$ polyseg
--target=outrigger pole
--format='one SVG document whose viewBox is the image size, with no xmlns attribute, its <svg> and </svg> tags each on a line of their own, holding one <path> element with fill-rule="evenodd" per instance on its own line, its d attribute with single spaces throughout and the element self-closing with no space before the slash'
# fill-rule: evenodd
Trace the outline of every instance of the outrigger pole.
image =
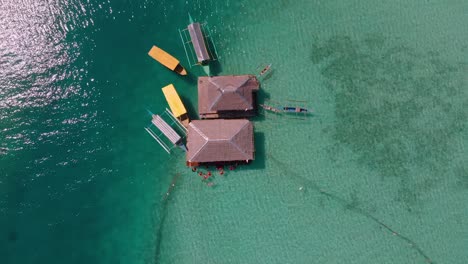
<svg viewBox="0 0 468 264">
<path fill-rule="evenodd" d="M 179 29 L 178 28 L 179 33 L 183 46 L 187 59 L 188 62 L 191 68 L 193 66 L 189 58 L 188 52 L 186 47 L 185 46 L 185 45 L 190 42 L 187 42 L 185 41 L 182 35 L 182 31 Z"/>
<path fill-rule="evenodd" d="M 147 127 L 145 127 L 145 130 L 153 137 L 168 154 L 170 154 L 170 148 L 156 135 L 155 134 L 152 130 Z"/>
<path fill-rule="evenodd" d="M 172 124 L 176 124 L 181 130 L 185 132 L 185 134 L 186 134 L 188 130 L 187 129 L 181 122 L 181 121 L 176 118 L 170 110 L 166 108 L 165 111 L 173 122 Z"/>
</svg>

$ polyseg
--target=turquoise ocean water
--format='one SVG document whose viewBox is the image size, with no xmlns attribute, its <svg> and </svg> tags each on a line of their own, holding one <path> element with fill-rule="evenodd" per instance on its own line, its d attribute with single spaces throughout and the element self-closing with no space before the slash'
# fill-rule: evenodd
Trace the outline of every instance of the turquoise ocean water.
<svg viewBox="0 0 468 264">
<path fill-rule="evenodd" d="M 425 1 L 304 1 L 213 0 L 179 1 L 89 1 L 81 0 L 20 1 L 2 0 L 0 6 L 0 263 L 432 263 L 468 263 L 468 257 L 468 77 L 468 2 L 459 0 Z M 190 75 L 185 79 L 167 70 L 146 55 L 154 43 L 179 58 L 184 66 L 188 66 L 177 29 L 187 27 L 189 11 L 195 20 L 209 22 L 220 57 L 219 64 L 213 70 L 215 74 L 256 74 L 262 66 L 271 63 L 273 71 L 263 82 L 258 101 L 274 104 L 299 104 L 315 111 L 306 120 L 262 113 L 255 120 L 256 160 L 250 165 L 214 177 L 215 186 L 207 187 L 184 163 L 184 154 L 177 151 L 168 156 L 142 128 L 150 122 L 145 108 L 159 114 L 167 106 L 160 88 L 170 83 L 174 84 L 193 118 L 197 117 L 196 77 L 204 74 L 200 68 L 189 68 Z M 167 197 L 166 192 L 173 181 L 175 186 Z"/>
</svg>

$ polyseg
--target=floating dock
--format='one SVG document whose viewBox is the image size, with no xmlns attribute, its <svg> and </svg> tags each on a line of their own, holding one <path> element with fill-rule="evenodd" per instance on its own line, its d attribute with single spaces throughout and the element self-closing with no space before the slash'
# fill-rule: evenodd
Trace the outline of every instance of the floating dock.
<svg viewBox="0 0 468 264">
<path fill-rule="evenodd" d="M 181 122 L 184 127 L 188 127 L 190 121 L 185 107 L 180 98 L 173 84 L 170 84 L 162 88 L 162 90 L 170 108 L 173 115 Z"/>
</svg>

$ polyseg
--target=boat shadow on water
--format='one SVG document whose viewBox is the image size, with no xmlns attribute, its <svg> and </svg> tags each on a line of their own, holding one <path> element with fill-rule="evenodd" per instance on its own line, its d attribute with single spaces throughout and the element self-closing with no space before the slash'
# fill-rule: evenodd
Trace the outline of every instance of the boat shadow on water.
<svg viewBox="0 0 468 264">
<path fill-rule="evenodd" d="M 189 70 L 188 72 L 187 70 L 187 75 L 180 79 L 183 79 L 188 85 L 192 85 L 193 86 L 197 85 L 197 82 L 198 76 L 193 73 L 193 72 Z"/>
<path fill-rule="evenodd" d="M 198 111 L 193 103 L 191 99 L 183 95 L 180 95 L 181 99 L 185 106 L 187 110 L 188 116 L 189 114 L 190 119 L 198 119 Z"/>
<path fill-rule="evenodd" d="M 210 75 L 208 76 L 215 76 L 219 75 L 222 71 L 222 66 L 218 59 L 217 60 L 212 62 L 207 66 L 209 67 L 209 71 Z"/>
<path fill-rule="evenodd" d="M 254 136 L 255 140 L 254 139 L 255 153 L 255 159 L 249 165 L 243 166 L 240 168 L 247 170 L 255 170 L 264 169 L 265 167 L 265 156 L 266 158 L 265 151 L 265 136 L 263 132 L 254 132 Z"/>
</svg>

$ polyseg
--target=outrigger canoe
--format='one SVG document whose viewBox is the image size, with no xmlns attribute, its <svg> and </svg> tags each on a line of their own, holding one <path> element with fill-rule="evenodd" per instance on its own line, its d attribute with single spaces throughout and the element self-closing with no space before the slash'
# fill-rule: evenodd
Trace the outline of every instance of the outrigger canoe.
<svg viewBox="0 0 468 264">
<path fill-rule="evenodd" d="M 148 51 L 148 55 L 166 67 L 175 72 L 176 72 L 181 75 L 187 75 L 187 72 L 177 59 L 168 53 L 156 46 L 153 46 L 149 52 Z"/>
<path fill-rule="evenodd" d="M 279 113 L 282 111 L 280 110 L 279 109 L 268 105 L 260 104 L 259 105 L 264 109 L 272 112 Z"/>
<path fill-rule="evenodd" d="M 287 106 L 279 108 L 267 105 L 262 104 L 258 104 L 264 109 L 272 112 L 279 113 L 283 112 L 292 113 L 307 113 L 309 112 L 308 109 L 299 107 L 293 107 Z"/>
<path fill-rule="evenodd" d="M 303 112 L 308 112 L 308 110 L 304 108 L 298 107 L 293 107 L 285 106 L 287 107 L 283 107 L 283 110 L 286 112 L 300 112 L 305 113 Z"/>
</svg>

